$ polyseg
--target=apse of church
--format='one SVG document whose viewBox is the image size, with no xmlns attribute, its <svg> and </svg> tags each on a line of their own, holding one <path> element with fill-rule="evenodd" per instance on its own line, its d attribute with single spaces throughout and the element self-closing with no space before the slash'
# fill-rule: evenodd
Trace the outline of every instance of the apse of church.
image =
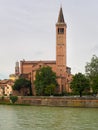
<svg viewBox="0 0 98 130">
<path fill-rule="evenodd" d="M 70 82 L 72 78 L 71 72 L 71 68 L 66 66 L 66 30 L 67 26 L 65 22 L 63 14 L 62 8 L 61 6 L 59 13 L 58 19 L 56 25 L 56 59 L 55 61 L 51 60 L 47 61 L 24 61 L 26 60 L 20 61 L 20 74 L 25 76 L 26 77 L 31 80 L 32 84 L 32 89 L 34 94 L 34 83 L 36 71 L 41 67 L 46 66 L 50 66 L 52 69 L 56 74 L 57 75 L 57 79 L 59 86 L 58 92 L 61 93 L 65 92 L 65 91 L 69 92 L 71 91 L 70 86 Z"/>
</svg>

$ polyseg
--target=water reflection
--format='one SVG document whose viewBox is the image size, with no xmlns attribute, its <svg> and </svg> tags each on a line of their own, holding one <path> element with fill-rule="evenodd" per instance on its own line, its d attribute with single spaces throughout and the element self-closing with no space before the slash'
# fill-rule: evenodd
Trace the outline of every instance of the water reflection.
<svg viewBox="0 0 98 130">
<path fill-rule="evenodd" d="M 97 130 L 98 128 L 98 109 L 90 108 L 74 108 L 56 107 L 47 107 L 23 106 L 12 106 L 0 105 L 0 130 Z"/>
</svg>

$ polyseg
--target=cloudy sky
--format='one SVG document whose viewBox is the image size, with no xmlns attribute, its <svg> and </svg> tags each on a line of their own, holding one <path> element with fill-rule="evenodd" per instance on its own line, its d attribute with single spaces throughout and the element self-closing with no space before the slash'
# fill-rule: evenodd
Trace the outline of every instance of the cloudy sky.
<svg viewBox="0 0 98 130">
<path fill-rule="evenodd" d="M 28 60 L 55 60 L 55 56 L 56 50 L 55 51 L 56 42 L 56 38 L 55 25 L 57 21 L 58 17 L 59 10 L 62 3 L 62 6 L 65 20 L 67 24 L 67 66 L 70 66 L 73 74 L 80 72 L 84 73 L 85 72 L 85 68 L 86 62 L 89 62 L 91 58 L 94 54 L 98 56 L 98 0 L 0 0 L 0 79 L 7 78 L 8 78 L 9 74 L 15 73 L 14 72 L 15 62 L 23 59 Z"/>
</svg>

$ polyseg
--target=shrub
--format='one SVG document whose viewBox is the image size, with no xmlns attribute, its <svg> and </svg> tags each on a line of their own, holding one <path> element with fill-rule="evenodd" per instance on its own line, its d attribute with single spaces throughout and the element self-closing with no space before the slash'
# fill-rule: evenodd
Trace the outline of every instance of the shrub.
<svg viewBox="0 0 98 130">
<path fill-rule="evenodd" d="M 16 96 L 10 96 L 10 99 L 13 104 L 18 100 L 18 97 Z"/>
<path fill-rule="evenodd" d="M 4 96 L 1 97 L 2 101 L 4 100 Z"/>
</svg>

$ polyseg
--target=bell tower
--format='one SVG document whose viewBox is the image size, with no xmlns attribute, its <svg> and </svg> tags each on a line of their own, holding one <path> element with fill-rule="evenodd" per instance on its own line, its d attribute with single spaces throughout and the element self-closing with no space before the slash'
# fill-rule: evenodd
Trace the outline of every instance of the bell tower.
<svg viewBox="0 0 98 130">
<path fill-rule="evenodd" d="M 17 60 L 15 67 L 15 75 L 19 75 L 20 74 L 19 71 L 19 62 Z"/>
<path fill-rule="evenodd" d="M 66 71 L 66 30 L 67 26 L 64 20 L 63 11 L 62 12 L 62 8 L 61 6 L 59 13 L 58 20 L 56 24 L 56 59 L 57 73 L 58 76 L 63 75 Z"/>
<path fill-rule="evenodd" d="M 61 6 L 59 13 L 58 20 L 56 24 L 56 70 L 57 76 L 59 87 L 59 92 L 62 93 L 63 93 L 66 87 L 66 30 L 67 26 L 64 19 L 62 7 Z"/>
</svg>

